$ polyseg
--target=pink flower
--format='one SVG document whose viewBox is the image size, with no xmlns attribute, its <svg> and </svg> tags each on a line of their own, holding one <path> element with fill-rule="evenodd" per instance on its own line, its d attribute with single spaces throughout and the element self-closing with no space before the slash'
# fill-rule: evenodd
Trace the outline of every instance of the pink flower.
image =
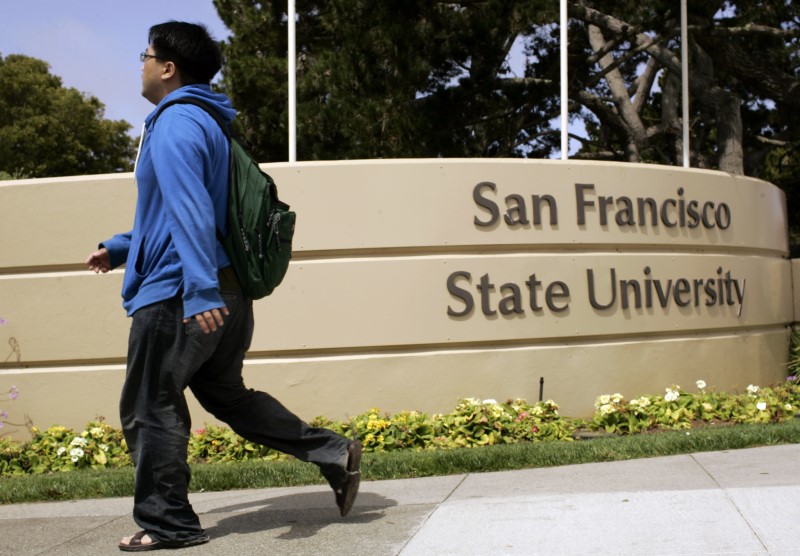
<svg viewBox="0 0 800 556">
<path fill-rule="evenodd" d="M 16 400 L 19 395 L 19 393 L 16 387 L 17 386 L 12 386 L 10 391 L 9 392 L 9 398 L 12 400 Z"/>
</svg>

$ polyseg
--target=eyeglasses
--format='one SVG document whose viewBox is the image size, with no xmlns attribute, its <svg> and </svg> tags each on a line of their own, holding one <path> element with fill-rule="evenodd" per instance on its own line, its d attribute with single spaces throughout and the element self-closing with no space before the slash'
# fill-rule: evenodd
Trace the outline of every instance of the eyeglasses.
<svg viewBox="0 0 800 556">
<path fill-rule="evenodd" d="M 165 58 L 160 57 L 156 55 L 147 54 L 146 52 L 142 52 L 139 56 L 140 62 L 144 63 L 148 58 L 151 58 L 159 60 L 164 60 Z"/>
</svg>

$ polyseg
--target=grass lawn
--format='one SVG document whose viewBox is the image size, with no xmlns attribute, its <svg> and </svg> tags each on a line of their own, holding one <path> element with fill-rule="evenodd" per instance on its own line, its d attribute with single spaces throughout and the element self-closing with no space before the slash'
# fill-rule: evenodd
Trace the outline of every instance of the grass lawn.
<svg viewBox="0 0 800 556">
<path fill-rule="evenodd" d="M 684 431 L 659 432 L 624 436 L 610 436 L 587 440 L 512 444 L 447 450 L 405 451 L 365 454 L 362 460 L 362 475 L 365 480 L 381 480 L 509 470 L 622 460 L 793 443 L 800 443 L 800 418 L 785 423 L 756 425 L 718 425 Z M 28 502 L 133 496 L 133 472 L 131 468 L 94 471 L 89 470 L 33 475 L 0 477 L 0 503 L 5 504 Z M 211 491 L 319 484 L 324 482 L 315 466 L 294 460 L 192 465 L 192 491 Z"/>
</svg>

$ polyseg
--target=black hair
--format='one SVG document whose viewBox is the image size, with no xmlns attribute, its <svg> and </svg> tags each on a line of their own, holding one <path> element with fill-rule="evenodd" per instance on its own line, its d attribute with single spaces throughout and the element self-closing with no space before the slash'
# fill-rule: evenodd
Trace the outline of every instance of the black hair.
<svg viewBox="0 0 800 556">
<path fill-rule="evenodd" d="M 173 62 L 180 73 L 181 79 L 184 84 L 200 83 L 209 84 L 222 65 L 222 55 L 217 41 L 212 38 L 208 30 L 204 25 L 175 21 L 171 21 L 152 26 L 149 30 L 148 39 L 158 57 Z"/>
</svg>

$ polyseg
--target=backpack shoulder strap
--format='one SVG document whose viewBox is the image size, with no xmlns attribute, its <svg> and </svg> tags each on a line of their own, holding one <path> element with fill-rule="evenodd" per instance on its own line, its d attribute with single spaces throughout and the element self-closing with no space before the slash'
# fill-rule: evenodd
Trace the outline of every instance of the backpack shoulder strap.
<svg viewBox="0 0 800 556">
<path fill-rule="evenodd" d="M 216 110 L 215 110 L 208 104 L 194 97 L 181 97 L 167 102 L 159 108 L 153 120 L 153 124 L 162 112 L 169 107 L 176 104 L 189 104 L 197 106 L 201 108 L 213 118 L 222 130 L 228 140 L 230 141 L 232 137 L 229 127 L 222 119 Z"/>
<path fill-rule="evenodd" d="M 206 103 L 198 99 L 191 97 L 183 97 L 166 102 L 160 107 L 153 118 L 153 125 L 164 110 L 169 107 L 176 104 L 191 104 L 200 107 L 214 119 L 221 129 L 231 144 L 232 138 L 229 128 L 218 113 Z M 216 236 L 219 242 L 223 243 L 225 237 L 218 227 L 216 229 Z M 233 157 L 232 149 L 228 156 Z"/>
</svg>

